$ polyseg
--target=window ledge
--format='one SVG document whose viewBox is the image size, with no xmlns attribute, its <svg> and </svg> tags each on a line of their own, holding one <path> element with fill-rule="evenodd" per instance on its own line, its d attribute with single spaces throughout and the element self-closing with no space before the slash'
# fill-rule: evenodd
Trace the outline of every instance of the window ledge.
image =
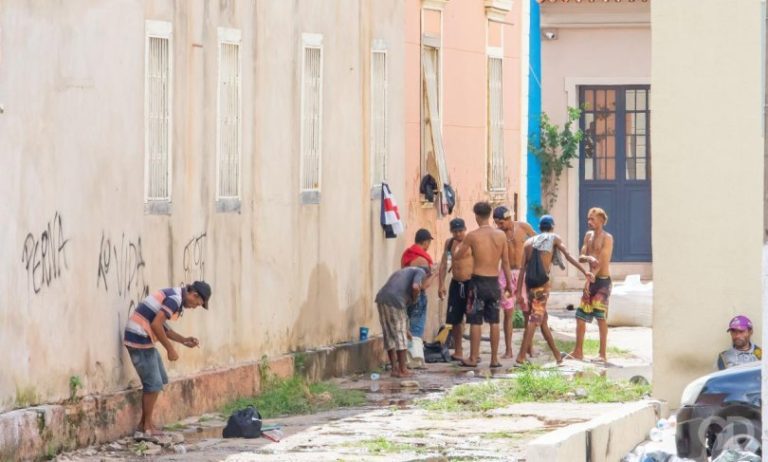
<svg viewBox="0 0 768 462">
<path fill-rule="evenodd" d="M 449 0 L 422 0 L 422 7 L 432 9 L 438 10 L 442 11 L 444 9 L 446 4 Z"/>
<path fill-rule="evenodd" d="M 144 205 L 144 213 L 151 215 L 171 215 L 172 211 L 172 203 L 167 200 L 156 200 L 154 201 L 146 201 Z"/>
<path fill-rule="evenodd" d="M 319 191 L 301 191 L 301 204 L 306 205 L 319 204 L 321 195 Z"/>
<path fill-rule="evenodd" d="M 216 201 L 216 212 L 223 213 L 241 213 L 241 200 L 238 198 L 221 198 Z"/>
</svg>

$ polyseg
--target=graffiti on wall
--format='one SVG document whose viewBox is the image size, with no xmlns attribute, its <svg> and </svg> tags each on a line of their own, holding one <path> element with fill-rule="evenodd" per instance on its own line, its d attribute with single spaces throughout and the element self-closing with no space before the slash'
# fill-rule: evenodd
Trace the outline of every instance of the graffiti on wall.
<svg viewBox="0 0 768 462">
<path fill-rule="evenodd" d="M 205 262 L 207 233 L 203 233 L 191 238 L 186 244 L 183 251 L 183 263 L 184 277 L 186 282 L 190 283 L 195 280 L 205 280 Z"/>
<path fill-rule="evenodd" d="M 128 300 L 128 307 L 129 311 L 149 294 L 149 287 L 146 281 L 145 272 L 145 263 L 143 256 L 141 236 L 134 241 L 127 239 L 124 232 L 119 241 L 114 241 L 102 232 L 98 261 L 97 288 L 103 287 L 106 292 L 115 291 L 117 295 Z"/>
<path fill-rule="evenodd" d="M 62 217 L 57 211 L 52 219 L 47 223 L 47 227 L 38 235 L 28 233 L 24 242 L 21 260 L 27 273 L 28 284 L 36 295 L 44 287 L 49 287 L 53 281 L 59 278 L 68 267 L 66 248 L 70 239 L 66 239 L 63 227 Z"/>
</svg>

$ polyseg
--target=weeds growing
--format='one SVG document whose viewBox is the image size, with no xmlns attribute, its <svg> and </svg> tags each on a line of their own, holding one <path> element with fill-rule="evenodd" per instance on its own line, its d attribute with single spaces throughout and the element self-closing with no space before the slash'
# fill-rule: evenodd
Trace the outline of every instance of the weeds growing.
<svg viewBox="0 0 768 462">
<path fill-rule="evenodd" d="M 513 379 L 492 379 L 477 383 L 463 384 L 455 387 L 444 396 L 438 399 L 421 400 L 417 403 L 424 409 L 435 411 L 458 412 L 480 412 L 521 402 L 548 402 L 565 401 L 588 402 L 622 402 L 638 400 L 649 394 L 650 386 L 621 381 L 613 381 L 602 376 L 589 375 L 581 377 L 568 378 L 557 370 L 530 366 L 522 369 Z"/>
</svg>

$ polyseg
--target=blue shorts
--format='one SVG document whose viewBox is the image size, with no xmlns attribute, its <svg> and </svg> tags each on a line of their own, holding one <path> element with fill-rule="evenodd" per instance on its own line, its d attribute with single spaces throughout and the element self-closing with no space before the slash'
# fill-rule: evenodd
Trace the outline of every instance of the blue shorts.
<svg viewBox="0 0 768 462">
<path fill-rule="evenodd" d="M 168 383 L 168 377 L 159 353 L 156 348 L 139 349 L 135 348 L 127 347 L 132 362 L 141 380 L 144 392 L 150 393 L 162 391 L 164 385 Z"/>
</svg>

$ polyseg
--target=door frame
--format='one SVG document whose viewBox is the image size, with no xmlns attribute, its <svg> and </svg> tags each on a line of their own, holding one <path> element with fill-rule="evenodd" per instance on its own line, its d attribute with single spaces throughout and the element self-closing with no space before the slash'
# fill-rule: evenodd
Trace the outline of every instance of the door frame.
<svg viewBox="0 0 768 462">
<path fill-rule="evenodd" d="M 580 184 L 579 166 L 568 169 L 567 206 L 568 233 L 565 237 L 567 249 L 581 249 L 581 236 L 579 236 L 580 220 L 585 219 L 579 216 L 579 207 L 580 201 L 579 188 Z M 579 87 L 595 85 L 617 86 L 624 85 L 651 85 L 651 77 L 565 77 L 564 82 L 564 89 L 566 93 L 568 107 L 577 107 L 579 103 Z M 577 277 L 580 273 L 571 265 L 567 265 L 566 273 L 568 277 Z"/>
</svg>

